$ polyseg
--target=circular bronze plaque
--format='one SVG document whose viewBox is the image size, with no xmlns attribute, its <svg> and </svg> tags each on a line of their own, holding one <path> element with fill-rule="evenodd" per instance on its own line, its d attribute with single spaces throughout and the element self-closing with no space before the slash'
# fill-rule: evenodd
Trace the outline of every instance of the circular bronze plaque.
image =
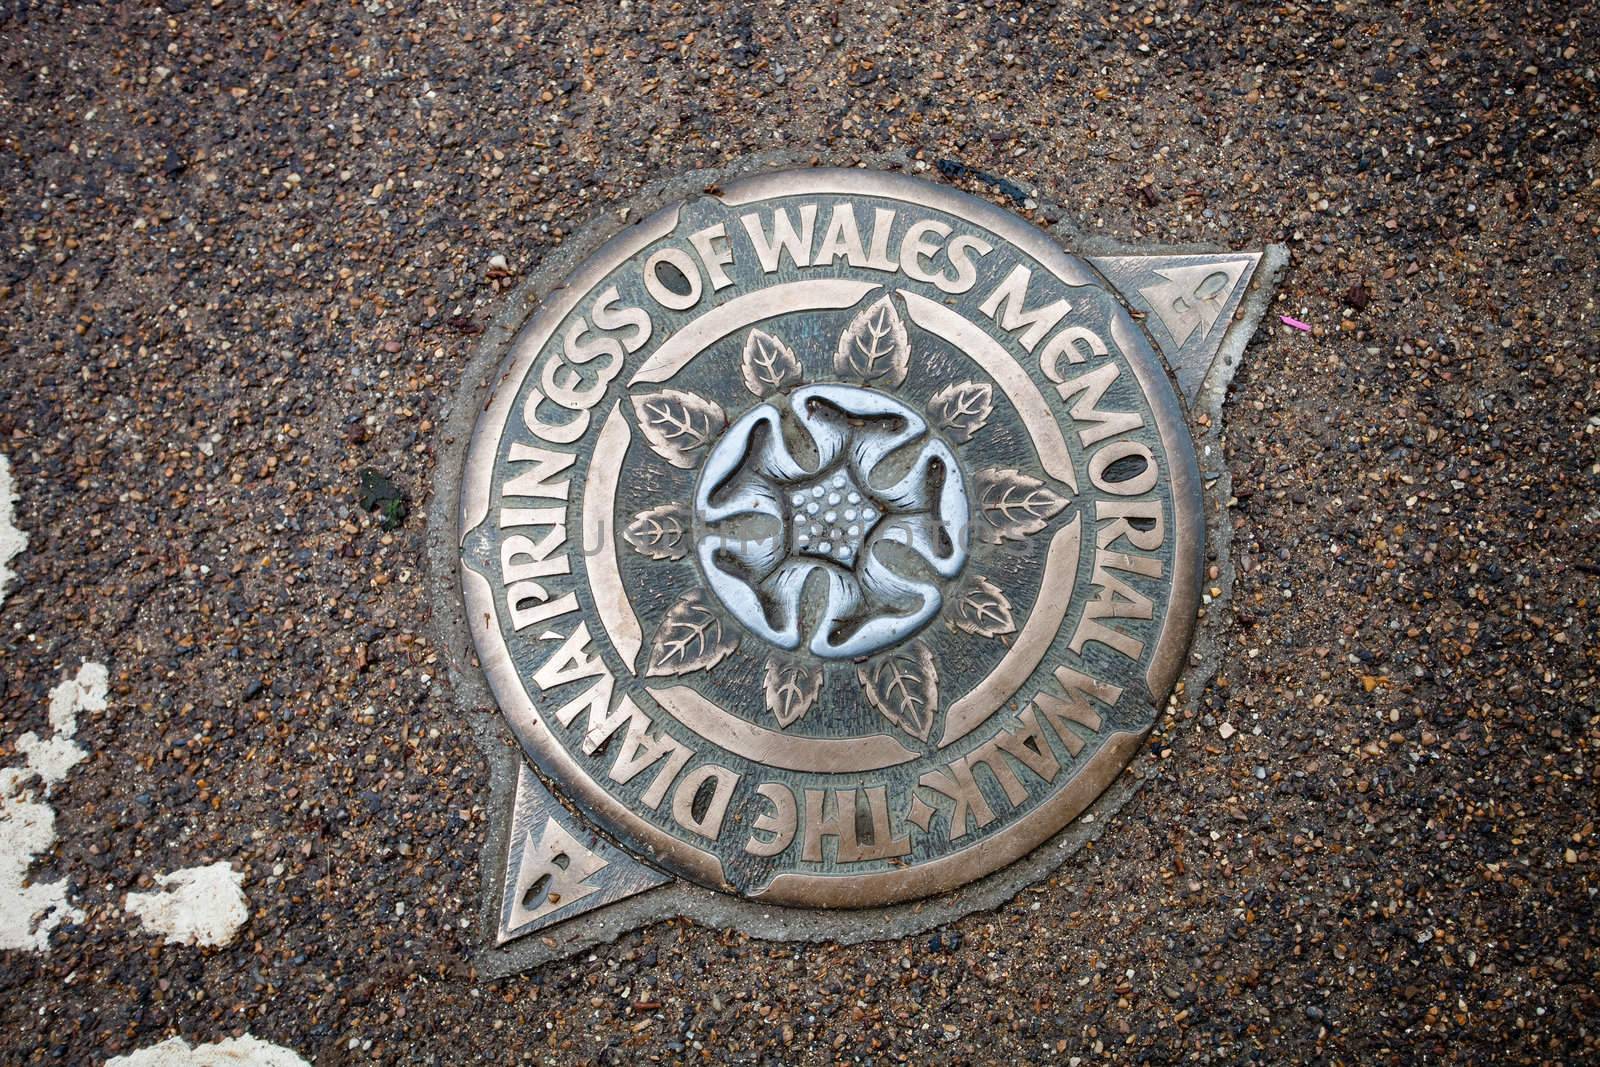
<svg viewBox="0 0 1600 1067">
<path fill-rule="evenodd" d="M 806 906 L 877 906 L 949 890 L 1015 861 L 1078 816 L 1133 755 L 1177 675 L 1196 612 L 1203 533 L 1195 459 L 1172 387 L 1151 347 L 1096 273 L 1026 222 L 981 201 L 901 175 L 808 169 L 755 177 L 659 212 L 617 236 L 559 286 L 518 335 L 472 441 L 461 495 L 462 574 L 470 628 L 495 695 L 528 755 L 602 828 L 639 856 L 704 885 L 771 902 Z"/>
</svg>

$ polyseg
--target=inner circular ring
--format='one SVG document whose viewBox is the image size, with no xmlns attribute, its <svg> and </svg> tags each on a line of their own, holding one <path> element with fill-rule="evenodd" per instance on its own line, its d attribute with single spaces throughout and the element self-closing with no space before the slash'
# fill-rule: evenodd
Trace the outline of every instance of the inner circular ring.
<svg viewBox="0 0 1600 1067">
<path fill-rule="evenodd" d="M 943 606 L 942 584 L 960 573 L 968 557 L 969 503 L 964 475 L 950 446 L 930 432 L 924 416 L 895 398 L 860 385 L 812 385 L 754 407 L 731 425 L 709 452 L 696 483 L 693 502 L 696 556 L 711 594 L 747 629 L 776 647 L 832 660 L 862 658 L 905 640 L 926 626 Z"/>
</svg>

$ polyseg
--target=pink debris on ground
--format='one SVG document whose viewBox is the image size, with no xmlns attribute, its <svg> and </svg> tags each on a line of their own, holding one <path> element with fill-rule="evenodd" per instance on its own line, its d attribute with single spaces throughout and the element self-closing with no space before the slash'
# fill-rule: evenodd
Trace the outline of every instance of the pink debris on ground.
<svg viewBox="0 0 1600 1067">
<path fill-rule="evenodd" d="M 1280 321 L 1284 324 L 1295 329 L 1305 332 L 1310 332 L 1313 327 L 1297 319 L 1287 316 L 1280 316 Z"/>
</svg>

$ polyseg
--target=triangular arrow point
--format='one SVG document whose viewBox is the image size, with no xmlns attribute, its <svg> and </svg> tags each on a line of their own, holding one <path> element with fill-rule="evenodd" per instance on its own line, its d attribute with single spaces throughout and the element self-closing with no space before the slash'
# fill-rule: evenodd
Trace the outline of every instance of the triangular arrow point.
<svg viewBox="0 0 1600 1067">
<path fill-rule="evenodd" d="M 1089 262 L 1132 307 L 1153 317 L 1160 329 L 1147 325 L 1152 339 L 1171 370 L 1186 400 L 1193 403 L 1228 333 L 1227 327 L 1239 305 L 1261 259 L 1261 253 L 1230 253 L 1129 255 L 1089 257 Z"/>
<path fill-rule="evenodd" d="M 1147 300 L 1179 346 L 1184 345 L 1196 328 L 1206 335 L 1222 314 L 1247 263 L 1240 261 L 1162 267 L 1153 272 L 1164 281 L 1160 284 L 1144 287 L 1138 291 Z"/>
<path fill-rule="evenodd" d="M 519 926 L 599 891 L 599 887 L 585 884 L 586 880 L 608 865 L 605 860 L 582 845 L 553 818 L 547 818 L 542 834 L 535 842 L 530 831 L 522 853 L 512 897 L 513 923 Z M 545 881 L 538 901 L 529 903 L 526 896 L 541 881 Z"/>
</svg>

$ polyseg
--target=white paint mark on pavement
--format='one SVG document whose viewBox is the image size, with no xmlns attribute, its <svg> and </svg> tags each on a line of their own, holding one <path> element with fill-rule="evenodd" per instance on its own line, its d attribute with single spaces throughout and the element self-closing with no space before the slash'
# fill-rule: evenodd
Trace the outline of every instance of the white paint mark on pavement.
<svg viewBox="0 0 1600 1067">
<path fill-rule="evenodd" d="M 205 866 L 184 869 L 155 877 L 160 891 L 148 893 L 128 893 L 126 909 L 139 918 L 147 930 L 165 935 L 166 942 L 218 946 L 230 943 L 248 918 L 249 912 L 242 886 L 243 876 L 224 861 Z"/>
<path fill-rule="evenodd" d="M 15 526 L 15 494 L 8 458 L 0 453 L 0 603 L 4 602 L 7 587 L 14 576 L 9 567 L 10 561 L 20 553 L 27 543 L 27 535 Z"/>
<path fill-rule="evenodd" d="M 84 663 L 75 677 L 61 682 L 51 691 L 49 713 L 52 735 L 44 740 L 31 731 L 16 739 L 15 750 L 26 757 L 26 765 L 0 769 L 0 948 L 24 949 L 39 952 L 47 951 L 50 933 L 65 921 L 81 922 L 84 913 L 68 904 L 66 881 L 30 883 L 28 873 L 37 857 L 48 852 L 55 842 L 55 814 L 50 805 L 35 797 L 35 783 L 41 786 L 45 799 L 71 768 L 88 755 L 75 741 L 79 711 L 103 711 L 107 705 L 108 669 L 97 663 Z"/>
<path fill-rule="evenodd" d="M 102 711 L 107 705 L 107 669 L 101 664 L 85 663 L 74 678 L 62 681 L 51 691 L 48 713 L 52 736 L 45 741 L 30 731 L 18 738 L 15 748 L 28 757 L 28 767 L 0 770 L 0 783 L 19 782 L 35 774 L 42 782 L 47 797 L 72 767 L 87 757 L 87 751 L 75 742 L 79 711 Z M 7 775 L 21 776 L 12 780 Z"/>
<path fill-rule="evenodd" d="M 174 1037 L 154 1046 L 106 1061 L 105 1067 L 310 1067 L 309 1063 L 290 1049 L 263 1041 L 247 1034 L 242 1037 L 192 1047 L 180 1038 Z"/>
</svg>

